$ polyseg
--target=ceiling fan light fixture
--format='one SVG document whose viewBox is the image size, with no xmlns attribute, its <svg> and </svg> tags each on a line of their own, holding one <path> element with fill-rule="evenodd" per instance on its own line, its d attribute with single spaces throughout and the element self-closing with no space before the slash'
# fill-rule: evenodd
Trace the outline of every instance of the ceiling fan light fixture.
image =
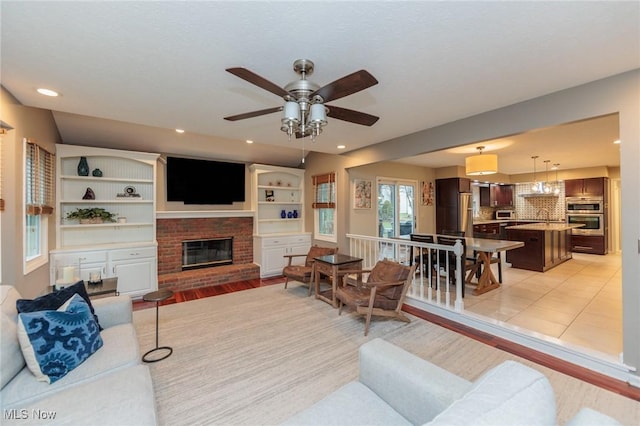
<svg viewBox="0 0 640 426">
<path fill-rule="evenodd" d="M 284 106 L 283 113 L 282 124 L 292 123 L 299 124 L 301 115 L 299 106 L 297 102 L 293 101 L 287 101 Z"/>
<path fill-rule="evenodd" d="M 497 173 L 498 169 L 498 164 L 497 155 L 493 154 L 483 154 L 484 146 L 476 147 L 480 154 L 465 158 L 466 174 L 469 175 L 488 175 Z"/>
<path fill-rule="evenodd" d="M 312 104 L 311 107 L 309 122 L 310 125 L 316 125 L 323 126 L 327 124 L 326 115 L 326 111 L 324 105 L 320 103 Z"/>
<path fill-rule="evenodd" d="M 306 78 L 313 73 L 314 65 L 312 61 L 305 59 L 299 59 L 294 62 L 293 69 L 301 78 L 290 83 L 283 88 L 245 68 L 239 67 L 227 68 L 226 71 L 246 81 L 283 98 L 285 102 L 284 106 L 266 109 L 224 117 L 227 121 L 236 121 L 282 111 L 281 130 L 288 135 L 289 142 L 294 134 L 298 138 L 310 137 L 312 141 L 322 133 L 322 129 L 327 123 L 327 114 L 333 119 L 337 119 L 361 125 L 371 126 L 376 123 L 379 117 L 353 110 L 332 106 L 325 106 L 325 102 L 330 102 L 361 91 L 379 83 L 367 70 L 356 71 L 322 87 Z"/>
</svg>

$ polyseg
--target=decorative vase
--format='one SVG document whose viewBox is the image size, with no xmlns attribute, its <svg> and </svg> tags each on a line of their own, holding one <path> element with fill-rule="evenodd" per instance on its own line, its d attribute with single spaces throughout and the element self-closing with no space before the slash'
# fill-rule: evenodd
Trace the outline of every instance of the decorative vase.
<svg viewBox="0 0 640 426">
<path fill-rule="evenodd" d="M 287 213 L 287 217 L 289 218 L 293 218 L 293 214 L 291 211 Z"/>
<path fill-rule="evenodd" d="M 287 214 L 285 210 L 283 209 L 280 214 L 281 218 L 283 218 L 283 219 L 287 217 Z"/>
<path fill-rule="evenodd" d="M 97 168 L 93 170 L 92 175 L 95 177 L 101 177 L 103 176 L 103 172 L 99 169 Z"/>
<path fill-rule="evenodd" d="M 293 218 L 298 218 L 298 214 L 297 210 L 293 210 Z"/>
<path fill-rule="evenodd" d="M 77 168 L 77 172 L 79 176 L 88 176 L 89 174 L 89 168 L 88 163 L 86 157 L 82 156 L 81 155 Z"/>
</svg>

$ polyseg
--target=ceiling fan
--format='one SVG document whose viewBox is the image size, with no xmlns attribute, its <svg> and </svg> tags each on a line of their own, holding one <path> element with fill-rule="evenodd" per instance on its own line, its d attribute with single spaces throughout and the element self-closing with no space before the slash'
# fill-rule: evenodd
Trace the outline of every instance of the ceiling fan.
<svg viewBox="0 0 640 426">
<path fill-rule="evenodd" d="M 366 70 L 360 70 L 339 79 L 322 87 L 306 78 L 313 73 L 314 63 L 309 59 L 298 59 L 293 64 L 293 70 L 300 75 L 300 79 L 289 83 L 283 88 L 273 83 L 245 68 L 239 67 L 225 69 L 230 73 L 263 89 L 282 97 L 286 103 L 282 106 L 276 107 L 225 117 L 224 120 L 235 121 L 255 117 L 276 112 L 283 111 L 281 130 L 288 134 L 290 139 L 294 133 L 298 139 L 310 135 L 313 141 L 322 131 L 322 127 L 327 124 L 326 116 L 360 125 L 371 126 L 378 121 L 379 117 L 357 111 L 325 104 L 327 102 L 339 99 L 366 89 L 379 82 Z"/>
</svg>

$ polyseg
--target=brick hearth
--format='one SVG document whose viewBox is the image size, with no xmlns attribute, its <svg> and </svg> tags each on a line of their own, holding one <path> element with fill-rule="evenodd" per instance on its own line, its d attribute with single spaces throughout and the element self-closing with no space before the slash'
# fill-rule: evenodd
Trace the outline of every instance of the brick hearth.
<svg viewBox="0 0 640 426">
<path fill-rule="evenodd" d="M 253 219 L 249 217 L 220 217 L 190 218 L 179 218 L 157 219 L 157 225 L 156 236 L 158 244 L 158 284 L 160 289 L 166 288 L 178 291 L 259 278 L 260 273 L 259 266 L 253 263 Z M 233 264 L 193 270 L 182 271 L 182 240 L 189 240 L 233 237 Z"/>
</svg>

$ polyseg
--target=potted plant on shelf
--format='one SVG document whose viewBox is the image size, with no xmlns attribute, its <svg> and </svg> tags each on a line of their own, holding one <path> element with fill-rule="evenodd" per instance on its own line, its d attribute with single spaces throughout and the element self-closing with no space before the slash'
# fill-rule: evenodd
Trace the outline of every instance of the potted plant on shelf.
<svg viewBox="0 0 640 426">
<path fill-rule="evenodd" d="M 96 208 L 78 208 L 74 211 L 70 212 L 66 215 L 66 219 L 74 220 L 78 220 L 82 224 L 98 224 L 106 222 L 115 222 L 115 218 L 118 214 L 111 213 L 102 208 Z"/>
</svg>

